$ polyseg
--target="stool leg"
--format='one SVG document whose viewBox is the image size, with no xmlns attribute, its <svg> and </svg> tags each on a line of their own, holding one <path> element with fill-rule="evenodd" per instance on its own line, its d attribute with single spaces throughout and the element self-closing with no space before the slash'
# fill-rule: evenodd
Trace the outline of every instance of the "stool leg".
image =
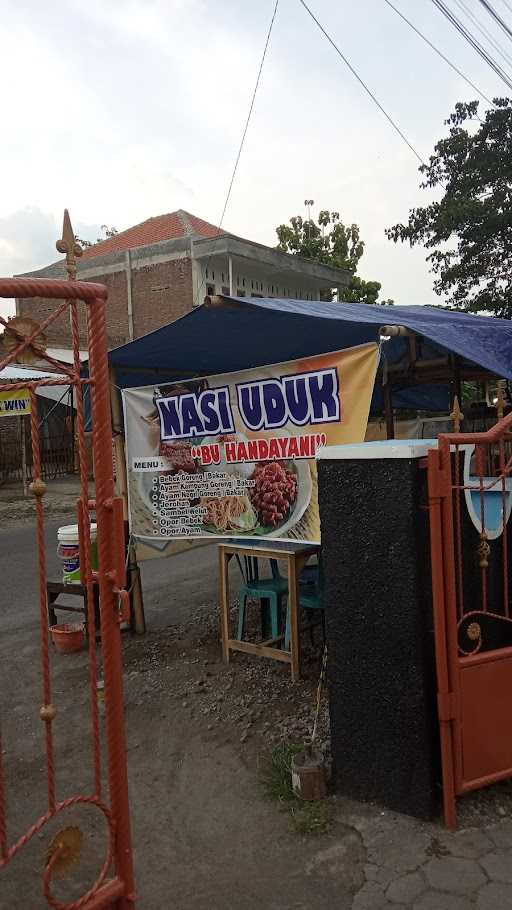
<svg viewBox="0 0 512 910">
<path fill-rule="evenodd" d="M 309 631 L 310 633 L 310 640 L 312 647 L 315 644 L 314 627 L 313 619 L 314 613 L 313 611 L 307 611 L 308 623 L 309 621 L 310 627 Z"/>
<path fill-rule="evenodd" d="M 271 637 L 276 639 L 279 634 L 279 601 L 277 595 L 273 595 L 270 601 L 271 623 Z"/>
<path fill-rule="evenodd" d="M 261 636 L 263 641 L 270 637 L 272 625 L 271 617 L 272 613 L 272 605 L 270 597 L 265 596 L 259 599 L 261 624 Z"/>
<path fill-rule="evenodd" d="M 243 640 L 245 621 L 246 606 L 247 600 L 247 596 L 245 594 L 241 599 L 239 609 L 238 634 L 237 632 L 239 642 Z"/>
<path fill-rule="evenodd" d="M 284 646 L 285 650 L 290 650 L 290 641 L 291 633 L 290 620 L 291 622 L 290 615 L 290 606 L 288 601 L 286 615 L 285 638 L 284 642 Z"/>
<path fill-rule="evenodd" d="M 52 593 L 48 594 L 47 592 L 47 604 L 48 618 L 49 626 L 56 625 L 57 623 L 57 618 L 55 610 L 53 605 L 57 599 L 58 595 Z"/>
</svg>

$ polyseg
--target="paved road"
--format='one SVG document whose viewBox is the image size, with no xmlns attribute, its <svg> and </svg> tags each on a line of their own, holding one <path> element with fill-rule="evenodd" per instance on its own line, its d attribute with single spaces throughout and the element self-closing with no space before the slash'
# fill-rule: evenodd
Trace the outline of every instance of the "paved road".
<svg viewBox="0 0 512 910">
<path fill-rule="evenodd" d="M 218 597 L 217 592 L 218 581 L 217 558 L 217 549 L 215 545 L 208 545 L 175 556 L 169 559 L 157 559 L 142 563 L 141 568 L 145 607 L 148 629 L 152 631 L 172 623 L 180 623 L 186 621 L 194 610 L 205 604 L 216 605 Z"/>
<path fill-rule="evenodd" d="M 182 622 L 194 608 L 208 602 L 215 602 L 217 594 L 217 556 L 215 546 L 207 546 L 164 560 L 156 560 L 144 563 L 141 567 L 147 621 L 149 629 L 154 630 L 171 623 Z M 22 526 L 0 531 L 0 566 L 2 617 L 2 629 L 4 633 L 8 631 L 26 631 L 31 621 L 38 622 L 38 585 L 36 544 L 34 527 Z M 59 578 L 60 566 L 56 551 L 58 527 L 74 520 L 70 518 L 48 523 L 45 528 L 47 577 Z"/>
<path fill-rule="evenodd" d="M 308 840 L 289 833 L 285 816 L 261 798 L 253 772 L 235 747 L 226 741 L 226 733 L 207 733 L 201 713 L 193 721 L 188 701 L 160 683 L 162 672 L 178 678 L 183 662 L 196 667 L 198 658 L 182 653 L 183 643 L 158 666 L 151 645 L 159 636 L 131 640 L 145 655 L 140 668 L 127 674 L 127 710 L 134 839 L 142 910 L 168 906 L 170 893 L 175 910 L 219 910 L 229 905 L 236 910 L 323 910 L 327 905 L 337 910 L 502 910 L 512 907 L 512 821 L 489 814 L 474 828 L 450 835 L 437 824 L 426 824 L 391 813 L 340 802 L 338 823 L 330 837 Z M 46 768 L 38 709 L 41 699 L 35 535 L 32 527 L 0 530 L 0 706 L 8 802 L 8 840 L 11 844 L 46 808 Z M 53 656 L 53 697 L 59 711 L 56 729 L 57 784 L 59 793 L 87 792 L 92 775 L 88 754 L 88 707 L 87 656 L 85 652 L 63 659 Z M 216 605 L 216 551 L 212 546 L 142 566 L 149 630 L 183 621 L 202 604 Z M 48 826 L 27 845 L 0 883 L 0 907 L 11 910 L 44 910 L 39 879 L 46 847 L 58 826 Z M 93 839 L 94 820 L 70 817 L 58 824 L 77 824 L 90 833 L 75 892 L 79 894 L 94 878 L 101 863 L 102 836 Z M 56 531 L 62 521 L 50 523 L 46 530 L 47 574 L 57 576 Z M 225 667 L 212 668 L 224 679 Z M 499 802 L 509 805 L 503 790 Z"/>
<path fill-rule="evenodd" d="M 47 769 L 39 710 L 43 700 L 40 648 L 39 594 L 35 529 L 27 525 L 0 529 L 0 727 L 7 795 L 7 837 L 10 845 L 45 811 Z M 63 658 L 50 649 L 52 701 L 57 706 L 58 716 L 55 731 L 55 755 L 57 791 L 60 796 L 92 789 L 89 735 L 89 689 L 86 651 Z M 147 622 L 150 632 L 183 621 L 189 612 L 206 603 L 216 606 L 216 550 L 208 547 L 167 560 L 152 561 L 142 567 Z M 13 910 L 29 907 L 36 910 L 47 906 L 40 896 L 39 872 L 42 867 L 42 851 L 60 825 L 52 822 L 26 846 L 0 877 L 0 907 Z M 47 523 L 45 530 L 46 577 L 59 577 L 60 566 L 57 554 L 57 528 L 74 520 L 71 516 Z M 85 859 L 82 872 L 84 885 L 89 887 L 101 863 L 101 857 L 91 849 Z M 137 735 L 144 716 L 143 708 L 135 708 L 130 717 L 130 736 Z M 79 812 L 73 817 L 66 811 L 66 824 L 77 824 L 87 830 L 94 830 L 94 820 L 81 818 Z M 139 810 L 134 811 L 137 821 L 152 813 L 145 794 Z M 161 904 L 154 895 L 147 905 L 148 909 Z M 132 639 L 134 643 L 145 647 L 146 639 Z M 133 773 L 137 774 L 137 755 L 131 764 Z M 140 758 L 143 769 L 146 763 L 141 749 Z M 155 728 L 150 726 L 149 736 L 155 736 Z M 101 848 L 103 839 L 100 835 L 97 841 Z M 157 756 L 158 767 L 164 762 Z M 136 796 L 131 802 L 138 805 Z"/>
<path fill-rule="evenodd" d="M 38 587 L 36 541 L 34 528 L 25 526 L 10 528 L 0 532 L 0 569 L 2 616 L 2 643 L 6 632 L 26 631 L 32 619 L 37 623 L 38 617 Z M 45 532 L 46 548 L 47 570 L 49 576 L 58 576 L 58 559 L 56 553 L 57 528 L 62 522 L 48 525 Z"/>
<path fill-rule="evenodd" d="M 187 700 L 207 662 L 211 690 L 217 680 L 221 691 L 227 682 L 216 641 L 208 641 L 198 653 L 197 642 L 204 633 L 207 611 L 216 609 L 216 549 L 209 546 L 167 560 L 146 563 L 143 570 L 149 636 L 125 638 L 125 692 L 131 807 L 139 910 L 155 910 L 171 905 L 178 910 L 261 910 L 322 910 L 331 903 L 338 910 L 349 910 L 354 892 L 362 882 L 363 852 L 358 834 L 346 826 L 337 827 L 334 856 L 331 837 L 325 836 L 312 845 L 292 832 L 287 816 L 263 796 L 250 747 L 246 757 L 239 742 L 241 732 L 228 717 L 213 731 L 200 709 Z M 7 842 L 12 845 L 47 808 L 47 765 L 39 711 L 41 690 L 34 530 L 27 527 L 0 531 L 0 607 L 3 624 L 0 630 L 0 705 L 8 803 Z M 57 831 L 66 826 L 77 826 L 85 833 L 81 861 L 68 879 L 55 885 L 58 898 L 65 904 L 89 888 L 104 860 L 105 836 L 97 809 L 67 809 L 30 840 L 0 876 L 0 907 L 10 910 L 44 910 L 47 906 L 40 889 L 46 851 Z M 58 709 L 54 727 L 57 798 L 92 791 L 92 776 L 89 693 L 86 652 L 63 656 L 51 652 L 52 702 Z M 60 522 L 50 522 L 46 533 L 49 574 L 57 574 L 56 531 Z M 190 634 L 160 636 L 157 629 L 179 623 L 202 606 L 201 617 L 187 626 Z M 243 675 L 235 705 L 244 694 Z"/>
</svg>

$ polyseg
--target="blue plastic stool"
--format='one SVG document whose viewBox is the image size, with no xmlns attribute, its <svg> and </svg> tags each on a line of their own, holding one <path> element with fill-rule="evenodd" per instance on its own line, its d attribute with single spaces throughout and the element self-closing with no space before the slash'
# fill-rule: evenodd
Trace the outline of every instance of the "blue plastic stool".
<svg viewBox="0 0 512 910">
<path fill-rule="evenodd" d="M 325 638 L 325 618 L 323 598 L 323 573 L 321 560 L 319 559 L 318 566 L 304 567 L 310 571 L 301 575 L 299 579 L 299 598 L 298 609 L 313 610 L 318 610 L 322 611 L 322 627 Z M 285 651 L 290 649 L 291 624 L 290 615 L 290 607 L 288 602 L 286 617 L 284 644 Z"/>
</svg>

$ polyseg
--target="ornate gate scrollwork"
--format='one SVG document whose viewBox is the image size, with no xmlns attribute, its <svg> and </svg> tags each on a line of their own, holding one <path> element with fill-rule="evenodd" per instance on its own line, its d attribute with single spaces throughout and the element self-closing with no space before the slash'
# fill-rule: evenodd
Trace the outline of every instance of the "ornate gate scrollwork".
<svg viewBox="0 0 512 910">
<path fill-rule="evenodd" d="M 33 481 L 30 488 L 34 497 L 41 648 L 42 707 L 38 711 L 44 730 L 48 809 L 10 848 L 8 842 L 7 796 L 3 754 L 9 755 L 9 744 L 0 738 L 0 872 L 51 822 L 62 816 L 64 826 L 48 843 L 42 875 L 42 888 L 47 905 L 55 910 L 134 910 L 135 902 L 125 739 L 120 626 L 124 613 L 118 606 L 126 603 L 123 503 L 114 496 L 112 457 L 105 457 L 112 445 L 105 306 L 107 294 L 104 285 L 75 281 L 77 246 L 67 211 L 59 251 L 66 253 L 66 263 L 71 280 L 0 279 L 0 297 L 56 299 L 58 305 L 40 326 L 31 320 L 9 322 L 0 317 L 9 338 L 6 356 L 0 360 L 0 369 L 34 355 L 52 365 L 58 372 L 55 377 L 0 385 L 0 391 L 29 389 L 31 405 L 31 436 L 33 455 Z M 77 507 L 80 542 L 81 579 L 87 598 L 88 667 L 91 726 L 90 751 L 94 775 L 94 791 L 58 800 L 55 768 L 56 762 L 53 729 L 58 707 L 52 697 L 46 588 L 46 564 L 44 524 L 46 486 L 41 477 L 41 467 L 37 391 L 40 386 L 72 385 L 74 391 L 80 479 L 80 495 Z M 72 820 L 66 825 L 66 812 L 81 806 L 103 815 L 107 830 L 106 855 L 94 882 L 79 898 L 65 904 L 55 897 L 52 882 L 79 861 L 83 834 Z M 74 361 L 71 366 L 55 360 L 45 352 L 46 329 L 65 313 L 70 317 Z M 83 391 L 87 386 L 90 390 L 95 491 L 95 497 L 89 496 Z M 102 741 L 97 694 L 98 656 L 95 632 L 100 632 L 105 696 L 105 774 L 102 769 Z M 85 305 L 85 322 L 89 352 L 88 377 L 82 374 L 78 305 Z M 92 512 L 97 526 L 98 571 L 92 571 L 90 554 Z M 96 630 L 94 588 L 99 590 L 100 628 Z M 103 793 L 105 776 L 108 784 L 108 797 Z"/>
<path fill-rule="evenodd" d="M 439 435 L 438 449 L 429 451 L 428 467 L 433 606 L 439 718 L 442 760 L 444 814 L 448 827 L 456 826 L 456 796 L 512 776 L 512 597 L 512 562 L 511 555 L 512 531 L 509 520 L 512 506 L 512 412 L 485 433 Z"/>
</svg>

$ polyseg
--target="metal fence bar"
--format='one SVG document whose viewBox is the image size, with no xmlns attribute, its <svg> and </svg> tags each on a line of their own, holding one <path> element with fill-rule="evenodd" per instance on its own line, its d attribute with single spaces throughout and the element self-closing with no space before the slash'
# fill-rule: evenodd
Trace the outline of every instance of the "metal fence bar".
<svg viewBox="0 0 512 910">
<path fill-rule="evenodd" d="M 8 853 L 6 819 L 6 810 L 5 789 L 4 778 L 3 753 L 1 719 L 0 720 L 0 858 L 5 861 Z"/>
<path fill-rule="evenodd" d="M 455 506 L 455 524 L 457 571 L 456 585 L 457 593 L 457 606 L 459 620 L 462 616 L 464 611 L 463 563 L 462 535 L 461 500 L 460 463 L 460 451 L 459 446 L 456 446 L 454 464 L 455 485 L 452 491 L 452 495 Z"/>
<path fill-rule="evenodd" d="M 452 697 L 452 687 L 450 679 L 450 664 L 448 658 L 448 644 L 445 605 L 445 585 L 443 551 L 442 497 L 447 494 L 443 487 L 443 482 L 439 451 L 431 450 L 428 454 L 428 471 L 432 588 L 435 652 L 438 691 L 437 695 L 442 763 L 443 793 L 443 813 L 446 826 L 452 830 L 456 825 L 455 776 L 453 759 L 454 749 L 453 711 L 450 704 Z"/>
<path fill-rule="evenodd" d="M 502 535 L 503 547 L 503 595 L 504 615 L 508 617 L 510 612 L 509 601 L 509 579 L 508 575 L 509 569 L 508 544 L 507 523 L 507 500 L 506 485 L 507 473 L 504 441 L 502 438 L 499 442 L 499 468 L 501 476 L 502 486 L 502 519 L 503 531 Z"/>
<path fill-rule="evenodd" d="M 95 613 L 94 590 L 90 561 L 90 532 L 89 493 L 87 462 L 87 454 L 85 444 L 83 393 L 84 386 L 80 385 L 76 387 L 76 413 L 80 488 L 79 519 L 82 543 L 80 557 L 80 562 L 83 567 L 82 582 L 86 588 L 90 694 L 91 704 L 91 727 L 95 789 L 95 795 L 100 799 L 101 793 L 101 752 L 97 690 L 96 620 Z M 70 304 L 70 314 L 75 372 L 80 375 L 79 331 L 77 303 L 73 300 Z"/>
<path fill-rule="evenodd" d="M 51 701 L 51 683 L 48 630 L 46 587 L 46 559 L 44 535 L 44 516 L 43 497 L 45 490 L 41 477 L 41 469 L 39 445 L 38 406 L 35 390 L 31 390 L 31 423 L 32 449 L 34 461 L 34 480 L 32 484 L 35 502 L 36 527 L 39 577 L 39 601 L 41 645 L 41 655 L 43 678 L 43 703 L 40 714 L 45 726 L 46 752 L 47 760 L 48 802 L 49 811 L 53 811 L 55 807 L 55 778 L 53 733 L 52 726 L 55 715 L 55 710 Z"/>
<path fill-rule="evenodd" d="M 74 454 L 73 441 L 70 434 L 62 435 L 64 436 L 44 438 L 40 440 L 40 450 L 41 476 L 43 480 L 51 480 L 68 475 L 74 472 Z M 3 441 L 0 435 L 0 484 L 11 482 L 21 482 L 23 478 L 23 464 L 22 453 L 19 440 Z M 31 481 L 33 477 L 33 460 L 31 442 L 27 439 L 27 480 Z"/>
<path fill-rule="evenodd" d="M 89 364 L 93 427 L 93 449 L 96 495 L 96 510 L 98 530 L 98 554 L 99 566 L 98 577 L 101 608 L 100 614 L 104 677 L 106 694 L 106 723 L 109 791 L 112 811 L 116 822 L 116 838 L 115 853 L 116 869 L 125 884 L 126 894 L 122 897 L 116 910 L 133 910 L 135 898 L 127 767 L 126 742 L 124 719 L 123 676 L 120 628 L 114 612 L 117 605 L 114 590 L 116 558 L 116 540 L 113 503 L 114 491 L 112 458 L 106 456 L 107 445 L 111 451 L 112 432 L 108 367 L 105 300 L 96 299 L 87 307 L 87 321 L 89 341 Z"/>
<path fill-rule="evenodd" d="M 97 499 L 89 501 L 87 451 L 82 409 L 79 405 L 77 425 L 80 460 L 80 497 L 78 508 L 81 531 L 80 561 L 87 590 L 89 635 L 89 673 L 95 782 L 95 795 L 75 795 L 59 803 L 56 799 L 54 744 L 51 727 L 57 711 L 51 700 L 52 694 L 46 591 L 46 564 L 43 518 L 44 478 L 74 471 L 73 436 L 67 433 L 44 438 L 38 419 L 37 383 L 21 385 L 31 391 L 30 439 L 25 450 L 27 469 L 35 502 L 36 533 L 37 537 L 43 703 L 38 713 L 45 726 L 48 800 L 48 808 L 9 850 L 7 842 L 5 793 L 0 741 L 0 868 L 4 867 L 50 822 L 69 808 L 80 804 L 96 806 L 107 818 L 109 838 L 105 859 L 97 879 L 83 895 L 71 903 L 61 903 L 51 891 L 53 873 L 62 845 L 48 857 L 42 873 L 44 898 L 47 905 L 64 910 L 83 910 L 87 907 L 134 910 L 136 896 L 134 882 L 127 778 L 120 623 L 126 615 L 127 600 L 122 502 L 114 497 L 112 461 L 104 455 L 111 450 L 111 424 L 107 358 L 105 299 L 108 294 L 104 286 L 85 282 L 0 279 L 0 296 L 56 298 L 67 301 L 43 325 L 49 324 L 68 306 L 71 310 L 74 356 L 74 367 L 66 371 L 82 402 L 82 380 L 79 376 L 78 318 L 73 301 L 81 300 L 87 304 L 87 321 L 94 428 L 93 447 Z M 97 512 L 99 564 L 97 576 L 100 598 L 101 645 L 105 683 L 106 733 L 106 763 L 108 772 L 109 806 L 100 801 L 100 729 L 96 690 L 97 661 L 94 620 L 93 576 L 90 557 L 90 509 L 94 507 Z M 0 437 L 0 483 L 13 473 L 21 480 L 20 442 L 8 443 Z M 18 338 L 20 350 L 33 339 Z"/>
<path fill-rule="evenodd" d="M 508 726 L 512 687 L 512 610 L 509 600 L 511 591 L 508 517 L 512 493 L 509 482 L 512 473 L 511 440 L 512 413 L 487 431 L 476 433 L 440 434 L 437 451 L 429 452 L 429 491 L 433 595 L 439 716 L 441 739 L 445 816 L 448 824 L 455 822 L 454 789 L 457 796 L 512 775 L 512 737 Z M 468 446 L 463 458 L 471 461 L 462 466 L 462 446 Z M 446 692 L 445 666 L 450 684 Z"/>
</svg>

